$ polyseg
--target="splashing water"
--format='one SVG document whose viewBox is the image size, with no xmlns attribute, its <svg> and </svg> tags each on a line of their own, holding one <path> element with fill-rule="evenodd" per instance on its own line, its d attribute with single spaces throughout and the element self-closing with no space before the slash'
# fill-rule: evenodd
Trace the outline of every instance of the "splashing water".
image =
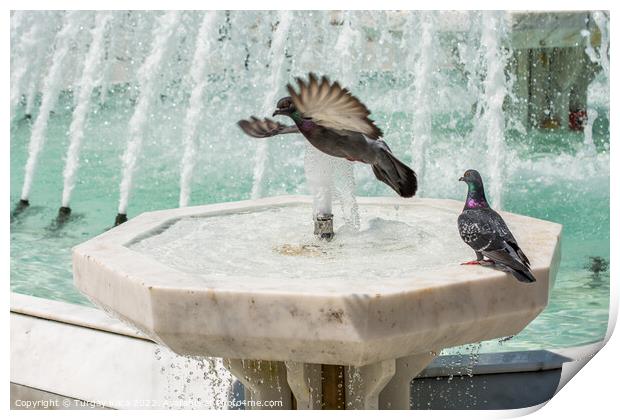
<svg viewBox="0 0 620 420">
<path fill-rule="evenodd" d="M 63 67 L 67 55 L 71 46 L 71 42 L 80 30 L 85 18 L 91 17 L 89 13 L 73 11 L 66 14 L 63 27 L 56 37 L 56 47 L 50 68 L 43 82 L 43 90 L 44 94 L 37 118 L 33 127 L 29 147 L 29 155 L 26 163 L 24 181 L 21 194 L 21 200 L 28 200 L 38 161 L 38 158 L 46 139 L 46 131 L 50 113 L 56 105 L 61 87 L 63 72 Z"/>
<path fill-rule="evenodd" d="M 18 201 L 25 175 L 22 169 L 29 158 L 28 143 L 46 118 L 45 147 L 41 147 L 32 192 L 40 202 L 23 213 L 11 223 L 11 285 L 12 291 L 80 303 L 85 301 L 71 284 L 70 247 L 109 228 L 110 215 L 117 210 L 120 179 L 126 165 L 117 156 L 128 148 L 138 126 L 145 145 L 133 150 L 133 159 L 139 160 L 131 190 L 133 211 L 137 213 L 180 205 L 179 166 L 185 151 L 181 143 L 196 122 L 194 165 L 205 169 L 191 179 L 188 202 L 206 203 L 246 199 L 257 184 L 261 195 L 306 194 L 310 188 L 304 181 L 304 154 L 308 145 L 301 135 L 291 134 L 270 139 L 259 184 L 255 182 L 256 147 L 266 140 L 250 140 L 234 125 L 237 120 L 252 115 L 269 116 L 290 75 L 305 76 L 310 70 L 342 82 L 368 106 L 396 156 L 405 162 L 421 157 L 411 146 L 421 112 L 430 111 L 432 125 L 424 156 L 423 195 L 462 200 L 466 191 L 457 180 L 466 168 L 480 169 L 490 190 L 492 177 L 501 188 L 501 206 L 507 210 L 564 224 L 563 259 L 549 307 L 524 331 L 504 346 L 513 350 L 574 345 L 601 339 L 608 321 L 608 272 L 602 274 L 596 284 L 583 269 L 583 258 L 609 257 L 609 144 L 608 17 L 603 13 L 587 13 L 601 30 L 601 44 L 592 49 L 596 63 L 579 58 L 579 64 L 597 76 L 587 91 L 588 124 L 582 133 L 564 128 L 544 131 L 532 125 L 515 131 L 511 107 L 501 110 L 501 96 L 516 94 L 509 62 L 502 81 L 500 65 L 490 65 L 524 46 L 512 45 L 520 29 L 509 31 L 500 15 L 475 12 L 438 12 L 432 33 L 433 57 L 422 63 L 416 63 L 420 39 L 412 39 L 406 21 L 419 33 L 418 24 L 428 19 L 424 12 L 291 12 L 287 31 L 275 37 L 275 12 L 221 12 L 213 27 L 203 78 L 201 113 L 210 117 L 187 120 L 195 87 L 192 68 L 198 45 L 195 41 L 204 16 L 195 12 L 182 12 L 173 38 L 161 40 L 162 12 L 114 12 L 103 45 L 104 55 L 91 100 L 100 92 L 98 104 L 87 113 L 79 156 L 80 165 L 72 201 L 83 215 L 53 235 L 45 229 L 58 210 L 45 204 L 58 201 L 64 189 L 62 173 L 68 145 L 67 132 L 78 114 L 70 109 L 81 106 L 78 90 L 91 38 L 92 21 L 71 40 L 60 82 L 53 83 L 52 68 L 59 65 L 60 31 L 80 15 L 54 11 L 13 13 L 11 48 L 11 200 Z M 332 169 L 334 209 L 338 213 L 339 182 L 352 183 L 344 188 L 362 195 L 395 195 L 389 188 L 375 179 L 369 166 L 336 160 Z M 423 110 L 412 109 L 418 77 L 432 80 L 431 100 Z M 305 223 L 298 229 L 311 236 L 310 207 L 290 223 Z M 153 54 L 157 41 L 166 52 L 153 64 Z M 500 162 L 504 174 L 497 178 L 492 164 Z M 433 74 L 413 72 L 424 63 Z M 486 19 L 498 22 L 497 31 L 485 24 Z M 361 223 L 366 230 L 368 216 L 362 212 Z M 338 232 L 344 241 L 355 235 Z M 495 351 L 494 343 L 486 344 L 485 351 Z M 274 43 L 282 46 L 270 58 Z M 337 174 L 342 162 L 348 174 Z M 143 76 L 146 62 L 152 62 L 147 75 Z M 593 28 L 585 21 L 578 30 Z M 32 114 L 32 127 L 23 114 Z M 345 218 L 335 215 L 335 222 L 342 223 Z M 491 141 L 501 143 L 493 152 Z M 376 246 L 398 245 L 383 241 Z M 571 86 L 566 79 L 560 87 Z"/>
<path fill-rule="evenodd" d="M 332 179 L 331 183 L 333 184 L 335 198 L 340 203 L 340 207 L 345 224 L 350 228 L 354 230 L 360 230 L 360 223 L 359 209 L 355 195 L 355 188 L 354 163 L 343 159 L 327 159 L 325 164 L 331 164 L 333 168 Z M 354 77 L 356 74 L 352 64 L 354 62 L 355 52 L 361 47 L 361 33 L 356 28 L 359 22 L 355 19 L 351 10 L 344 13 L 343 27 L 336 43 L 336 50 L 341 52 L 343 55 L 340 61 L 341 65 L 341 81 L 344 86 L 352 86 L 357 81 Z M 322 155 L 319 159 L 325 159 Z"/>
<path fill-rule="evenodd" d="M 123 22 L 121 12 L 115 11 L 113 12 L 113 19 L 109 24 L 108 36 L 105 40 L 105 47 L 106 53 L 102 60 L 99 78 L 99 105 L 105 105 L 110 89 L 110 85 L 114 83 L 115 81 L 112 76 L 112 71 L 114 60 L 113 54 L 109 53 L 118 49 L 122 32 L 121 22 Z"/>
<path fill-rule="evenodd" d="M 585 37 L 586 43 L 585 52 L 592 63 L 599 66 L 602 70 L 599 76 L 595 77 L 589 86 L 588 93 L 588 100 L 590 103 L 593 96 L 598 100 L 603 100 L 603 104 L 606 111 L 606 117 L 609 119 L 609 59 L 609 34 L 608 30 L 609 26 L 609 19 L 606 12 L 596 11 L 591 14 L 592 18 L 600 32 L 600 44 L 597 50 L 592 45 L 592 33 L 588 30 L 584 30 L 580 33 Z M 592 107 L 588 111 L 588 118 L 591 118 L 591 113 Z M 607 92 L 599 92 L 602 90 L 607 90 Z M 583 138 L 587 141 L 588 137 Z"/>
<path fill-rule="evenodd" d="M 11 61 L 11 92 L 10 96 L 11 112 L 11 121 L 14 117 L 22 96 L 25 101 L 25 115 L 30 117 L 35 106 L 35 97 L 38 91 L 43 73 L 47 69 L 44 65 L 52 50 L 58 27 L 62 24 L 61 13 L 54 11 L 40 11 L 42 19 L 37 19 L 29 14 L 20 18 L 26 12 L 20 13 L 16 11 L 14 15 L 19 18 L 19 23 L 16 23 L 12 29 L 11 39 L 16 39 L 16 47 L 12 48 Z"/>
<path fill-rule="evenodd" d="M 215 23 L 217 15 L 217 12 L 205 12 L 196 40 L 196 47 L 190 71 L 190 78 L 194 85 L 191 94 L 189 102 L 189 108 L 185 118 L 183 139 L 184 147 L 184 153 L 181 162 L 180 194 L 179 203 L 180 208 L 188 205 L 191 191 L 191 180 L 196 162 L 197 144 L 197 132 L 204 103 L 203 96 L 206 86 L 206 78 L 205 71 L 208 60 L 208 56 L 211 46 L 209 40 L 214 37 L 210 34 L 216 27 Z"/>
<path fill-rule="evenodd" d="M 471 251 L 459 241 L 458 231 L 452 227 L 460 210 L 460 206 L 449 209 L 433 207 L 383 206 L 367 205 L 359 207 L 363 222 L 360 231 L 352 231 L 340 220 L 334 221 L 335 239 L 328 243 L 318 240 L 312 233 L 312 221 L 303 216 L 308 212 L 308 205 L 296 205 L 246 213 L 237 213 L 213 217 L 201 217 L 183 218 L 163 231 L 128 245 L 132 250 L 149 255 L 176 269 L 199 276 L 207 282 L 216 281 L 231 289 L 240 286 L 247 288 L 247 280 L 259 276 L 267 288 L 278 289 L 283 287 L 301 290 L 309 286 L 299 278 L 312 278 L 315 289 L 324 291 L 343 290 L 370 293 L 379 284 L 386 288 L 402 285 L 402 279 L 410 273 L 436 269 L 448 265 L 455 265 L 467 259 Z M 525 241 L 530 233 L 524 231 L 524 224 L 512 224 L 512 228 Z"/>
<path fill-rule="evenodd" d="M 591 14 L 593 19 L 601 33 L 600 46 L 598 51 L 596 54 L 592 49 L 591 43 L 590 48 L 586 48 L 586 52 L 591 60 L 601 66 L 604 75 L 608 80 L 609 76 L 609 59 L 608 55 L 609 49 L 609 34 L 608 30 L 609 26 L 609 19 L 606 13 L 601 11 L 596 11 Z"/>
<path fill-rule="evenodd" d="M 332 200 L 334 199 L 338 202 L 342 217 L 348 228 L 359 231 L 360 225 L 359 209 L 355 195 L 355 179 L 353 163 L 341 158 L 335 158 L 319 151 L 306 141 L 304 156 L 304 170 L 308 187 L 314 198 L 313 214 L 332 213 Z M 349 11 L 342 14 L 342 28 L 335 40 L 331 39 L 328 34 L 322 33 L 323 40 L 322 47 L 318 54 L 323 58 L 322 62 L 329 63 L 332 52 L 332 41 L 336 43 L 334 48 L 342 55 L 334 71 L 340 84 L 344 87 L 354 86 L 357 82 L 357 70 L 352 66 L 360 46 L 362 34 L 356 28 L 358 23 L 355 19 L 353 13 Z M 295 71 L 303 72 L 302 68 Z"/>
<path fill-rule="evenodd" d="M 336 159 L 336 162 L 332 161 L 334 184 L 334 196 L 339 204 L 344 222 L 350 228 L 354 230 L 359 230 L 361 222 L 360 218 L 359 209 L 355 194 L 355 179 L 353 163 L 343 159 Z"/>
<path fill-rule="evenodd" d="M 91 101 L 92 91 L 97 80 L 97 74 L 103 55 L 103 44 L 106 27 L 112 18 L 112 14 L 108 12 L 96 15 L 95 25 L 91 33 L 92 41 L 88 52 L 84 61 L 84 67 L 79 86 L 80 88 L 77 104 L 69 130 L 70 145 L 67 152 L 66 164 L 63 172 L 64 180 L 62 199 L 62 207 L 69 207 L 71 195 L 74 188 L 78 166 L 80 148 L 84 135 L 84 127 L 89 108 Z"/>
<path fill-rule="evenodd" d="M 505 118 L 503 110 L 503 104 L 508 92 L 505 71 L 507 57 L 502 48 L 503 41 L 506 37 L 506 26 L 504 12 L 484 12 L 482 16 L 481 29 L 481 41 L 484 51 L 483 56 L 486 76 L 483 83 L 484 91 L 482 98 L 482 114 L 479 120 L 480 131 L 486 140 L 487 146 L 488 172 L 488 194 L 494 208 L 502 209 L 502 186 L 504 181 L 505 153 L 504 147 L 505 141 Z"/>
<path fill-rule="evenodd" d="M 36 97 L 39 91 L 43 72 L 46 70 L 45 63 L 53 46 L 54 36 L 45 37 L 45 33 L 50 32 L 55 33 L 54 25 L 60 18 L 57 13 L 49 13 L 47 21 L 34 24 L 42 29 L 40 34 L 42 38 L 33 44 L 27 54 L 29 62 L 28 66 L 30 75 L 27 80 L 27 90 L 25 93 L 25 116 L 31 116 L 36 106 Z"/>
<path fill-rule="evenodd" d="M 150 408 L 164 409 L 225 409 L 229 407 L 230 394 L 229 394 L 234 378 L 229 371 L 225 368 L 223 360 L 219 358 L 203 358 L 177 355 L 164 346 L 159 346 L 154 349 L 154 355 L 156 362 L 159 367 L 158 372 L 164 377 L 166 384 L 162 400 L 155 400 L 161 405 Z"/>
<path fill-rule="evenodd" d="M 408 54 L 413 62 L 409 64 L 414 73 L 412 112 L 414 116 L 412 131 L 412 166 L 417 173 L 419 189 L 417 195 L 424 196 L 427 148 L 432 141 L 432 111 L 430 105 L 434 93 L 433 76 L 434 62 L 433 64 L 434 52 L 436 50 L 434 29 L 437 25 L 434 11 L 420 16 L 419 31 L 414 31 L 414 15 L 410 16 L 407 23 L 405 35 L 408 45 L 417 45 L 417 54 Z"/>
<path fill-rule="evenodd" d="M 291 23 L 292 19 L 292 11 L 279 11 L 277 27 L 273 34 L 271 45 L 269 52 L 269 66 L 270 76 L 265 84 L 266 91 L 268 92 L 261 108 L 262 115 L 270 115 L 279 96 L 277 96 L 282 84 L 283 72 L 283 67 L 285 56 L 285 44 Z M 251 193 L 251 198 L 255 199 L 262 196 L 263 180 L 268 157 L 269 141 L 260 141 L 257 148 L 254 169 L 253 183 Z"/>
<path fill-rule="evenodd" d="M 326 155 L 318 150 L 308 143 L 306 145 L 304 159 L 304 171 L 306 175 L 308 187 L 313 197 L 313 217 L 321 214 L 326 215 L 332 214 L 333 182 L 334 165 L 337 158 Z"/>
<path fill-rule="evenodd" d="M 152 33 L 153 45 L 150 54 L 138 71 L 138 79 L 140 83 L 140 96 L 129 124 L 129 137 L 126 150 L 123 156 L 123 169 L 118 210 L 118 214 L 126 214 L 130 192 L 131 192 L 133 177 L 143 140 L 144 134 L 152 104 L 157 94 L 156 84 L 158 75 L 157 70 L 161 65 L 165 55 L 171 46 L 175 31 L 179 23 L 180 16 L 179 12 L 169 11 L 162 15 Z"/>
<path fill-rule="evenodd" d="M 11 91 L 10 95 L 11 113 L 11 120 L 15 115 L 17 105 L 21 97 L 23 89 L 22 85 L 28 81 L 27 75 L 34 70 L 33 67 L 35 67 L 33 62 L 36 58 L 41 56 L 46 45 L 46 21 L 34 23 L 33 22 L 25 33 L 19 33 L 19 29 L 26 25 L 23 13 L 16 12 L 12 19 L 11 38 L 14 39 L 19 35 L 19 42 L 14 49 L 15 51 L 11 58 L 11 63 L 14 70 L 11 74 Z M 31 80 L 37 80 L 38 78 L 32 76 Z M 18 22 L 13 23 L 14 18 Z"/>
<path fill-rule="evenodd" d="M 594 123 L 598 117 L 598 112 L 593 108 L 588 108 L 587 118 L 587 122 L 584 128 L 584 141 L 583 145 L 582 152 L 583 153 L 589 156 L 594 156 L 596 153 L 596 148 L 594 144 L 592 131 L 593 129 Z"/>
</svg>

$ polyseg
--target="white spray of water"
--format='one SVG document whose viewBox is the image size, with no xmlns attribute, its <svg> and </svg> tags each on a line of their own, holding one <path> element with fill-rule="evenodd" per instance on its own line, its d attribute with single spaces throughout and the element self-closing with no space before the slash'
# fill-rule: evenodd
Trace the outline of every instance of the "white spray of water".
<svg viewBox="0 0 620 420">
<path fill-rule="evenodd" d="M 608 28 L 609 20 L 605 12 L 597 11 L 591 14 L 593 20 L 599 29 L 600 33 L 600 44 L 597 50 L 592 45 L 591 32 L 586 30 L 582 30 L 582 34 L 585 38 L 586 44 L 585 51 L 592 63 L 597 64 L 601 67 L 603 79 L 599 81 L 599 86 L 604 86 L 608 86 L 609 82 L 609 59 L 608 55 L 609 47 L 609 35 Z M 596 99 L 600 101 L 602 99 L 606 105 L 604 108 L 609 109 L 608 88 L 607 92 L 601 91 Z M 592 102 L 590 97 L 595 95 L 589 90 L 597 85 L 595 83 L 596 78 L 590 84 L 588 95 L 588 103 Z M 591 119 L 591 109 L 588 109 L 588 118 Z M 587 136 L 583 139 L 587 141 Z"/>
<path fill-rule="evenodd" d="M 597 52 L 592 46 L 590 33 L 586 31 L 586 46 L 585 51 L 592 62 L 601 66 L 605 80 L 609 83 L 609 59 L 608 54 L 609 48 L 608 17 L 603 11 L 595 11 L 591 15 L 601 34 L 600 45 Z M 596 148 L 594 144 L 592 131 L 595 120 L 598 118 L 598 113 L 594 108 L 589 106 L 587 110 L 587 122 L 584 128 L 584 140 L 582 154 L 586 156 L 594 156 L 596 153 Z"/>
<path fill-rule="evenodd" d="M 28 72 L 26 96 L 26 103 L 25 114 L 31 117 L 36 105 L 36 98 L 41 88 L 41 81 L 44 77 L 48 68 L 48 62 L 51 58 L 54 48 L 54 43 L 55 37 L 58 31 L 58 27 L 61 23 L 65 13 L 56 11 L 40 12 L 45 13 L 46 17 L 44 22 L 37 23 L 44 26 L 44 30 L 41 42 L 34 46 L 30 53 L 32 56 Z"/>
<path fill-rule="evenodd" d="M 53 34 L 49 27 L 49 18 L 38 20 L 34 19 L 28 29 L 20 35 L 17 44 L 15 48 L 16 52 L 12 58 L 11 73 L 11 87 L 10 98 L 11 112 L 10 117 L 13 119 L 18 104 L 24 92 L 24 85 L 32 85 L 36 86 L 40 77 L 37 70 L 42 66 L 38 65 L 46 55 L 44 52 L 48 45 L 46 41 L 49 33 Z M 27 105 L 31 108 L 32 95 L 27 94 Z M 25 20 L 16 14 L 12 19 Z M 17 37 L 18 31 L 18 27 L 14 27 L 15 34 L 13 36 Z"/>
<path fill-rule="evenodd" d="M 120 184 L 120 196 L 118 214 L 126 214 L 129 196 L 132 186 L 133 179 L 138 157 L 140 153 L 145 129 L 150 109 L 156 94 L 157 71 L 160 66 L 167 51 L 180 21 L 180 13 L 176 11 L 168 11 L 160 17 L 152 32 L 153 43 L 150 54 L 139 68 L 137 74 L 140 85 L 140 96 L 129 123 L 129 140 L 123 158 L 122 180 Z"/>
<path fill-rule="evenodd" d="M 101 63 L 101 68 L 99 72 L 99 77 L 95 85 L 99 87 L 99 96 L 98 100 L 99 104 L 103 104 L 106 102 L 110 87 L 112 69 L 116 61 L 116 58 L 113 53 L 118 47 L 119 32 L 121 32 L 120 23 L 121 25 L 122 19 L 121 12 L 116 11 L 112 11 L 112 20 L 108 25 L 109 29 L 103 43 L 104 56 Z"/>
<path fill-rule="evenodd" d="M 18 35 L 29 19 L 25 11 L 18 10 L 11 13 L 10 22 L 10 38 L 14 38 Z"/>
<path fill-rule="evenodd" d="M 56 105 L 62 84 L 63 72 L 63 65 L 71 46 L 71 41 L 73 41 L 84 22 L 84 18 L 91 15 L 83 12 L 71 11 L 66 14 L 63 27 L 57 35 L 56 40 L 56 44 L 51 66 L 43 82 L 42 100 L 38 116 L 33 126 L 29 146 L 29 153 L 25 168 L 25 174 L 21 197 L 22 200 L 28 200 L 34 176 L 39 155 L 46 139 L 45 135 L 48 123 L 50 113 Z"/>
<path fill-rule="evenodd" d="M 211 30 L 215 26 L 216 12 L 205 12 L 202 22 L 197 35 L 196 45 L 190 71 L 190 76 L 193 87 L 189 102 L 189 107 L 185 117 L 183 139 L 184 151 L 181 163 L 180 191 L 179 206 L 184 207 L 188 205 L 191 189 L 191 179 L 196 164 L 197 134 L 198 125 L 203 108 L 203 96 L 207 83 L 205 72 L 207 62 L 207 58 L 210 50 L 210 41 L 212 37 Z"/>
<path fill-rule="evenodd" d="M 62 207 L 69 207 L 71 195 L 75 185 L 75 178 L 79 163 L 79 153 L 84 134 L 85 123 L 89 108 L 92 91 L 95 85 L 97 75 L 102 59 L 102 51 L 104 35 L 106 30 L 106 26 L 113 16 L 110 12 L 104 12 L 96 15 L 95 24 L 91 32 L 91 43 L 87 54 L 84 61 L 84 66 L 80 82 L 80 88 L 76 107 L 73 114 L 73 119 L 70 126 L 69 133 L 70 144 L 68 149 L 65 167 L 63 172 L 64 180 L 62 198 Z"/>
<path fill-rule="evenodd" d="M 292 19 L 292 11 L 278 11 L 278 18 L 279 23 L 273 35 L 269 52 L 268 61 L 270 64 L 270 76 L 264 85 L 268 92 L 261 108 L 262 115 L 270 115 L 275 106 L 280 85 L 282 84 L 283 67 L 285 56 L 284 48 Z M 268 157 L 269 141 L 259 141 L 255 159 L 253 177 L 253 183 L 251 193 L 251 198 L 256 199 L 262 196 L 263 180 Z"/>
<path fill-rule="evenodd" d="M 349 228 L 359 231 L 360 225 L 359 209 L 355 195 L 355 181 L 353 164 L 347 160 L 330 156 L 318 150 L 308 142 L 305 142 L 304 161 L 304 170 L 308 187 L 313 198 L 313 215 L 333 213 L 332 209 L 333 199 L 339 204 L 345 224 Z M 356 27 L 353 12 L 344 12 L 343 17 L 343 24 L 336 39 L 332 39 L 328 31 L 323 28 L 322 39 L 322 48 L 319 55 L 324 58 L 320 62 L 324 65 L 332 61 L 328 58 L 337 50 L 340 55 L 336 69 L 331 69 L 342 86 L 350 88 L 357 80 L 357 69 L 353 67 L 362 37 Z M 310 49 L 305 50 L 311 54 L 306 57 L 309 62 L 304 68 L 310 67 L 314 64 L 317 52 Z"/>
<path fill-rule="evenodd" d="M 593 108 L 588 108 L 587 113 L 587 120 L 586 124 L 584 128 L 584 141 L 583 145 L 582 154 L 586 156 L 593 156 L 596 154 L 596 150 L 593 139 L 593 132 L 592 134 L 593 126 L 595 121 L 598 117 L 598 112 Z"/>
<path fill-rule="evenodd" d="M 321 166 L 332 168 L 329 172 L 330 176 L 324 180 L 333 190 L 335 198 L 340 204 L 340 208 L 346 225 L 355 230 L 360 230 L 360 221 L 359 208 L 355 194 L 355 175 L 353 169 L 353 162 L 343 159 L 336 159 L 321 152 L 318 158 L 323 161 Z M 356 55 L 362 48 L 362 34 L 355 28 L 357 23 L 351 11 L 345 11 L 343 17 L 343 23 L 336 44 L 335 50 L 341 53 L 340 66 L 341 82 L 343 86 L 351 87 L 357 80 L 357 70 L 354 66 Z M 309 170 L 306 166 L 306 175 Z"/>
<path fill-rule="evenodd" d="M 15 40 L 15 47 L 11 49 L 11 91 L 10 95 L 11 115 L 11 119 L 13 118 L 16 106 L 21 96 L 21 83 L 28 69 L 27 61 L 30 57 L 28 49 L 32 47 L 37 33 L 40 29 L 40 25 L 33 23 L 29 28 L 27 32 L 18 37 L 19 32 L 26 19 L 24 12 L 16 11 L 11 17 L 11 39 Z"/>
<path fill-rule="evenodd" d="M 332 209 L 334 166 L 339 159 L 324 154 L 307 142 L 304 155 L 304 169 L 308 186 L 313 198 L 313 216 L 324 214 L 333 214 Z"/>
<path fill-rule="evenodd" d="M 433 78 L 434 57 L 435 53 L 434 30 L 436 24 L 435 13 L 431 11 L 420 14 L 419 31 L 410 31 L 408 40 L 411 46 L 417 45 L 417 54 L 410 54 L 415 60 L 413 66 L 414 79 L 413 84 L 414 91 L 412 104 L 412 115 L 414 115 L 412 126 L 413 135 L 411 144 L 412 164 L 413 169 L 417 172 L 419 189 L 418 195 L 423 195 L 425 185 L 424 180 L 426 172 L 427 149 L 432 141 L 432 109 L 431 104 L 434 93 Z"/>
<path fill-rule="evenodd" d="M 607 80 L 609 80 L 609 72 L 610 66 L 608 54 L 609 48 L 609 19 L 605 12 L 600 11 L 596 11 L 592 13 L 592 17 L 599 29 L 601 33 L 600 47 L 598 53 L 598 58 L 597 62 L 600 64 L 604 74 Z"/>
<path fill-rule="evenodd" d="M 35 108 L 37 92 L 39 92 L 41 80 L 47 69 L 47 64 L 50 54 L 50 50 L 52 50 L 56 31 L 53 24 L 47 22 L 37 24 L 46 28 L 42 33 L 42 38 L 40 42 L 33 46 L 34 47 L 28 54 L 30 55 L 28 67 L 28 76 L 24 82 L 27 88 L 25 91 L 25 115 L 32 115 Z"/>
<path fill-rule="evenodd" d="M 11 48 L 10 55 L 11 59 L 11 63 L 13 63 L 16 57 L 24 53 L 22 44 L 23 40 L 22 35 L 24 28 L 32 28 L 32 13 L 28 14 L 27 12 L 18 10 L 11 12 L 10 23 L 10 39 L 15 43 L 15 48 Z"/>
<path fill-rule="evenodd" d="M 502 186 L 504 182 L 505 150 L 505 119 L 503 109 L 504 100 L 508 93 L 505 71 L 507 57 L 502 48 L 502 42 L 506 37 L 506 25 L 504 12 L 483 12 L 482 18 L 481 43 L 483 62 L 486 67 L 485 78 L 483 84 L 482 105 L 482 113 L 479 123 L 486 140 L 487 148 L 488 172 L 489 180 L 487 184 L 491 202 L 495 208 L 500 209 L 502 205 Z"/>
<path fill-rule="evenodd" d="M 334 49 L 339 53 L 343 80 L 343 83 L 348 83 L 353 79 L 351 71 L 353 71 L 353 67 L 352 65 L 356 55 L 360 51 L 356 51 L 351 47 L 358 46 L 361 41 L 361 34 L 355 27 L 357 22 L 354 18 L 352 11 L 346 11 L 343 15 L 343 23 L 338 36 Z"/>
</svg>

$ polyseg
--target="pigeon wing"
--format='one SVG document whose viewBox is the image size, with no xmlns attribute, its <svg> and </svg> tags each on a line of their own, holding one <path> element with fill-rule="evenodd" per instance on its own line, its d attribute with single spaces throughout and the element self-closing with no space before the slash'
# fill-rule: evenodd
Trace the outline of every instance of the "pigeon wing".
<svg viewBox="0 0 620 420">
<path fill-rule="evenodd" d="M 248 120 L 240 120 L 237 124 L 244 132 L 246 134 L 252 137 L 259 138 L 264 138 L 282 134 L 294 133 L 298 132 L 297 126 L 287 126 L 267 118 L 261 120 L 253 116 Z"/>
<path fill-rule="evenodd" d="M 361 101 L 350 93 L 348 89 L 342 88 L 338 82 L 331 83 L 324 75 L 319 82 L 314 74 L 310 72 L 308 84 L 300 78 L 295 79 L 299 86 L 299 93 L 289 84 L 287 89 L 297 110 L 306 118 L 312 119 L 315 123 L 329 129 L 337 130 L 346 130 L 361 133 L 371 139 L 378 139 L 383 135 L 381 130 L 369 119 L 370 111 Z"/>
<path fill-rule="evenodd" d="M 520 257 L 507 242 L 504 247 L 500 249 L 482 251 L 482 254 L 493 262 L 500 269 L 505 268 L 515 276 L 519 281 L 529 283 L 536 281 L 528 266 L 524 264 Z"/>
<path fill-rule="evenodd" d="M 460 235 L 464 242 L 477 252 L 479 252 L 490 244 L 495 237 L 495 233 L 476 210 L 469 210 L 461 213 L 458 218 L 458 226 Z"/>
<path fill-rule="evenodd" d="M 499 235 L 516 253 L 522 262 L 528 267 L 531 265 L 527 257 L 521 249 L 518 244 L 516 240 L 503 219 L 498 213 L 491 209 L 490 223 L 494 225 L 494 229 Z"/>
</svg>

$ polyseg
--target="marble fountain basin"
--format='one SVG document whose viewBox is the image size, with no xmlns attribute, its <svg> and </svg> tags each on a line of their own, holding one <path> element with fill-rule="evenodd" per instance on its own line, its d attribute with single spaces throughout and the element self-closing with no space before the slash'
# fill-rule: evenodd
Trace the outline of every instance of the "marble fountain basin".
<svg viewBox="0 0 620 420">
<path fill-rule="evenodd" d="M 309 197 L 289 196 L 148 212 L 73 248 L 74 280 L 78 288 L 98 306 L 179 354 L 222 357 L 231 360 L 255 360 L 288 362 L 287 368 L 316 365 L 371 366 L 393 360 L 388 376 L 392 377 L 399 363 L 414 355 L 423 355 L 415 369 L 421 370 L 442 348 L 517 334 L 546 307 L 550 288 L 559 265 L 561 225 L 505 212 L 503 216 L 530 260 L 537 283 L 524 284 L 505 273 L 480 266 L 461 266 L 460 262 L 473 259 L 473 252 L 461 241 L 455 224 L 463 205 L 461 201 L 433 199 L 359 198 L 361 229 L 354 231 L 335 218 L 336 236 L 332 242 L 319 242 L 312 234 L 312 201 Z"/>
</svg>

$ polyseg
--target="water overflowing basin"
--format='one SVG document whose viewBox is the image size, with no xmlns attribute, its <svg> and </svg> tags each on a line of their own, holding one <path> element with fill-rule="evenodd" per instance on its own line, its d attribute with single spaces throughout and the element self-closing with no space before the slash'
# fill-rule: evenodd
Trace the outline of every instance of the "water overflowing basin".
<svg viewBox="0 0 620 420">
<path fill-rule="evenodd" d="M 457 237 L 455 223 L 462 204 L 453 200 L 374 198 L 360 199 L 360 212 L 364 221 L 360 232 L 352 232 L 342 225 L 332 243 L 317 242 L 308 236 L 307 222 L 312 211 L 309 197 L 282 197 L 146 213 L 75 248 L 73 254 L 75 281 L 78 288 L 102 308 L 138 327 L 141 331 L 180 354 L 223 357 L 229 360 L 231 370 L 239 376 L 248 376 L 247 367 L 234 361 L 270 361 L 293 389 L 311 376 L 303 367 L 323 365 L 350 366 L 375 372 L 361 375 L 370 381 L 378 374 L 389 391 L 383 404 L 399 405 L 402 398 L 392 396 L 434 357 L 444 347 L 516 334 L 544 309 L 559 262 L 560 225 L 506 212 L 505 218 L 531 260 L 537 282 L 526 286 L 504 273 L 486 268 L 458 265 L 471 254 Z M 362 405 L 367 408 L 379 405 L 379 388 L 375 395 L 363 394 Z M 412 368 L 401 378 L 397 364 L 402 363 Z M 261 395 L 260 386 L 248 379 L 248 387 Z M 266 374 L 255 366 L 249 370 L 260 379 Z M 295 371 L 301 378 L 299 383 L 291 379 Z"/>
</svg>

